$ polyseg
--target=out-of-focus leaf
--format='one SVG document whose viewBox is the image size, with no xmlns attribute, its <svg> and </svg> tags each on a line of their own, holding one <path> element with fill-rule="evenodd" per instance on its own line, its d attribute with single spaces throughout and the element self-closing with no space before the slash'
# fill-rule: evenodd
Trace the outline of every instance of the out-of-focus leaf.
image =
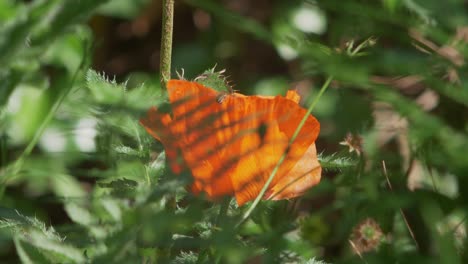
<svg viewBox="0 0 468 264">
<path fill-rule="evenodd" d="M 23 242 L 17 237 L 15 237 L 14 240 L 15 247 L 17 251 L 18 255 L 22 262 L 23 263 L 29 264 L 40 263 L 46 263 L 50 261 L 41 254 L 39 253 L 37 249 L 28 244 Z"/>
<path fill-rule="evenodd" d="M 123 178 L 124 179 L 119 179 L 112 181 L 108 183 L 99 183 L 100 186 L 104 188 L 122 189 L 133 188 L 134 188 L 139 184 L 135 181 L 131 180 Z"/>
<path fill-rule="evenodd" d="M 72 246 L 65 243 L 63 238 L 51 227 L 46 227 L 44 223 L 35 218 L 24 216 L 18 213 L 15 217 L 12 213 L 13 218 L 3 214 L 0 221 L 1 227 L 10 229 L 15 235 L 15 244 L 20 247 L 22 258 L 26 261 L 36 261 L 40 258 L 37 254 L 29 255 L 21 244 L 17 243 L 26 243 L 36 248 L 50 260 L 54 262 L 69 261 L 76 263 L 82 263 L 85 259 L 81 251 Z"/>
<path fill-rule="evenodd" d="M 19 109 L 14 113 L 13 117 L 15 121 L 11 129 L 10 134 L 16 142 L 26 142 L 32 139 L 48 112 L 51 101 L 49 94 L 43 86 L 46 83 L 42 83 L 41 87 L 28 87 L 26 86 L 18 87 L 16 96 L 12 99 L 17 101 L 11 103 L 18 105 Z"/>
<path fill-rule="evenodd" d="M 0 28 L 1 37 L 0 40 L 0 62 L 6 67 L 10 64 L 15 55 L 22 53 L 29 54 L 28 50 L 32 50 L 41 46 L 54 39 L 60 34 L 76 23 L 82 21 L 86 18 L 101 4 L 107 2 L 107 0 L 99 0 L 95 1 L 91 0 L 73 1 L 68 0 L 62 1 L 53 0 L 49 1 L 39 0 L 41 1 L 35 1 L 17 15 L 14 21 L 10 21 L 4 26 Z"/>
<path fill-rule="evenodd" d="M 0 24 L 7 20 L 12 18 L 13 17 L 18 13 L 21 8 L 24 8 L 24 6 L 15 2 L 14 0 L 5 0 L 0 2 Z"/>
<path fill-rule="evenodd" d="M 65 207 L 65 209 L 70 218 L 76 223 L 86 226 L 95 224 L 98 222 L 97 221 L 91 213 L 83 207 L 79 205 L 75 202 L 69 202 Z"/>
<path fill-rule="evenodd" d="M 150 0 L 112 0 L 98 8 L 98 12 L 105 15 L 117 17 L 126 19 L 130 19 L 135 17 L 140 14 L 141 10 L 149 4 Z"/>
<path fill-rule="evenodd" d="M 288 87 L 288 84 L 289 85 L 287 80 L 281 77 L 276 77 L 278 78 L 272 78 L 260 80 L 261 81 L 257 82 L 254 88 L 255 94 L 264 95 L 269 95 L 274 96 L 279 95 L 283 95 L 285 94 L 287 89 L 293 87 Z"/>
<path fill-rule="evenodd" d="M 11 71 L 3 72 L 0 71 L 0 77 L 3 81 L 0 85 L 0 107 L 2 107 L 7 103 L 10 96 L 23 77 L 21 72 L 17 72 L 12 70 Z"/>
<path fill-rule="evenodd" d="M 35 230 L 31 230 L 27 237 L 22 238 L 21 241 L 26 242 L 32 245 L 38 249 L 42 251 L 54 262 L 64 262 L 81 263 L 85 262 L 85 258 L 82 251 L 72 246 L 67 244 L 63 241 L 59 241 L 51 239 L 45 236 L 41 233 Z"/>
<path fill-rule="evenodd" d="M 126 87 L 122 85 L 117 84 L 116 80 L 110 81 L 105 77 L 92 70 L 88 70 L 86 75 L 87 85 L 91 92 L 97 102 L 104 104 L 116 104 L 123 101 L 125 94 Z"/>
<path fill-rule="evenodd" d="M 209 12 L 217 17 L 222 21 L 229 24 L 229 25 L 237 28 L 242 31 L 250 33 L 259 39 L 266 42 L 271 42 L 271 34 L 261 25 L 255 21 L 239 15 L 233 12 L 227 10 L 217 3 L 213 1 L 197 0 L 184 0 L 189 4 L 203 9 Z"/>
<path fill-rule="evenodd" d="M 44 55 L 44 62 L 49 64 L 53 64 L 59 67 L 65 67 L 70 74 L 74 74 L 81 65 L 83 61 L 83 56 L 85 56 L 88 48 L 86 44 L 90 45 L 91 41 L 91 32 L 85 27 L 77 27 L 73 32 L 56 39 L 48 49 Z"/>
</svg>

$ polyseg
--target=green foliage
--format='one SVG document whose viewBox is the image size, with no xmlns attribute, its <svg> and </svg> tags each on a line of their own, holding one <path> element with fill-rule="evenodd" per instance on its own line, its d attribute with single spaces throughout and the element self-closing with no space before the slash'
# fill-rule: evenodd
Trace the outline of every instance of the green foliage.
<svg viewBox="0 0 468 264">
<path fill-rule="evenodd" d="M 176 5 L 173 64 L 192 78 L 202 71 L 196 81 L 223 92 L 232 91 L 223 74 L 242 92 L 269 95 L 284 94 L 287 89 L 297 89 L 305 109 L 314 102 L 323 83 L 331 77 L 331 87 L 321 96 L 313 112 L 321 124 L 321 133 L 316 143 L 323 171 L 321 182 L 298 199 L 287 201 L 262 201 L 247 219 L 243 219 L 249 206 L 238 207 L 231 197 L 218 201 L 210 201 L 187 191 L 190 175 L 174 176 L 168 167 L 163 147 L 140 126 L 139 119 L 149 108 L 168 106 L 154 69 L 143 68 L 158 55 L 159 35 L 151 40 L 151 33 L 159 30 L 160 24 L 151 29 L 151 21 L 158 21 L 159 7 L 150 1 L 42 0 L 24 1 L 0 0 L 0 205 L 0 260 L 10 263 L 384 263 L 466 263 L 468 259 L 466 229 L 467 205 L 468 143 L 467 30 L 468 18 L 464 1 L 411 0 L 243 1 L 224 5 L 217 1 L 186 0 Z M 147 52 L 142 56 L 132 56 L 131 48 Z M 116 65 L 123 71 L 104 71 Z M 227 73 L 209 68 L 216 64 Z M 110 52 L 96 53 L 102 46 Z M 370 218 L 375 225 L 365 226 Z M 117 32 L 113 39 L 109 32 Z"/>
<path fill-rule="evenodd" d="M 59 261 L 64 262 L 82 263 L 86 260 L 82 253 L 78 248 L 68 245 L 64 242 L 65 238 L 61 237 L 54 229 L 53 227 L 46 227 L 44 223 L 35 218 L 24 216 L 17 212 L 16 215 L 6 209 L 2 209 L 2 220 L 0 220 L 0 228 L 7 228 L 13 231 L 13 239 L 19 256 L 22 262 L 29 263 L 33 263 L 49 261 L 55 262 Z M 38 254 L 35 250 L 39 250 L 42 254 Z"/>
<path fill-rule="evenodd" d="M 228 78 L 224 76 L 225 70 L 216 71 L 214 66 L 212 69 L 207 70 L 200 75 L 195 78 L 195 81 L 206 86 L 221 92 L 228 93 L 232 93 L 233 91 L 227 79 Z"/>
</svg>

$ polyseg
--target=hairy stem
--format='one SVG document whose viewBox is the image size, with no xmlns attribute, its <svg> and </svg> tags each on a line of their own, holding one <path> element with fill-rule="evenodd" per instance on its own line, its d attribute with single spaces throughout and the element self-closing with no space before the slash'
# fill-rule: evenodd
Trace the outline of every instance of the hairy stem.
<svg viewBox="0 0 468 264">
<path fill-rule="evenodd" d="M 171 77 L 171 63 L 172 45 L 173 27 L 174 5 L 174 0 L 163 0 L 162 15 L 162 35 L 161 40 L 160 63 L 160 80 L 162 88 L 166 88 L 166 84 Z"/>
</svg>

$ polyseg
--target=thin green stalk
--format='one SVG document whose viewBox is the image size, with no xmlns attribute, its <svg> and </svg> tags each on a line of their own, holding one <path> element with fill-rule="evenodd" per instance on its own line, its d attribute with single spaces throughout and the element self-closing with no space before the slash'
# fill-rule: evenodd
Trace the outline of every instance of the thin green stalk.
<svg viewBox="0 0 468 264">
<path fill-rule="evenodd" d="M 8 167 L 4 173 L 5 177 L 0 180 L 0 198 L 3 194 L 3 191 L 8 182 L 21 171 L 25 158 L 29 155 L 39 140 L 60 106 L 64 100 L 71 89 L 76 79 L 78 71 L 80 73 L 81 65 L 80 67 L 72 78 L 69 87 L 65 88 L 60 94 L 41 123 L 30 142 L 21 154 L 17 159 L 12 165 Z"/>
<path fill-rule="evenodd" d="M 87 55 L 87 51 L 85 48 L 85 52 L 82 58 L 82 60 L 79 66 L 74 73 L 70 80 L 69 86 L 62 90 L 53 103 L 47 114 L 41 123 L 31 140 L 23 151 L 14 163 L 9 166 L 3 171 L 0 170 L 0 200 L 3 195 L 5 188 L 9 181 L 18 174 L 21 170 L 25 159 L 32 151 L 41 137 L 43 133 L 66 97 L 71 90 L 86 62 Z M 2 179 L 1 176 L 5 176 Z"/>
<path fill-rule="evenodd" d="M 162 25 L 161 38 L 160 61 L 160 83 L 162 91 L 165 91 L 167 82 L 171 79 L 171 64 L 172 48 L 173 28 L 174 6 L 174 0 L 162 0 Z M 170 210 L 175 210 L 177 202 L 176 202 L 175 196 L 169 199 L 165 207 Z M 161 249 L 163 253 L 168 256 L 170 255 L 170 250 L 166 249 Z"/>
<path fill-rule="evenodd" d="M 252 204 L 243 216 L 241 220 L 236 227 L 238 227 L 242 224 L 249 218 L 251 214 L 258 204 L 264 195 L 275 176 L 279 168 L 286 158 L 287 152 L 283 153 L 283 154 L 271 173 L 268 179 Z M 309 107 L 306 113 L 299 124 L 290 140 L 288 144 L 288 149 L 295 140 L 301 130 L 307 119 L 323 94 L 329 86 L 333 78 L 332 76 L 329 76 L 321 88 L 317 96 Z"/>
<path fill-rule="evenodd" d="M 162 35 L 161 40 L 160 63 L 160 77 L 161 87 L 165 89 L 166 87 L 166 83 L 170 80 L 171 76 L 171 59 L 172 49 L 173 27 L 174 5 L 174 0 L 163 0 L 162 13 Z"/>
</svg>

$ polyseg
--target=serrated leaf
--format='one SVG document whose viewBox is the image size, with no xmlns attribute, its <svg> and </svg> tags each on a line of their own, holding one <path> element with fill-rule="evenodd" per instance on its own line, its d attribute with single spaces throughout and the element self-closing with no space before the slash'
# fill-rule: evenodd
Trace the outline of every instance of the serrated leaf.
<svg viewBox="0 0 468 264">
<path fill-rule="evenodd" d="M 326 262 L 319 260 L 315 260 L 317 259 L 313 258 L 311 259 L 310 259 L 304 262 L 304 264 L 327 264 Z"/>
<path fill-rule="evenodd" d="M 122 102 L 124 98 L 125 93 L 125 89 L 126 89 L 124 85 L 117 84 L 115 80 L 111 81 L 104 76 L 90 69 L 86 75 L 87 86 L 91 92 L 94 98 L 98 103 L 105 104 L 116 104 Z"/>
<path fill-rule="evenodd" d="M 134 149 L 127 146 L 123 146 L 124 145 L 120 146 L 116 146 L 114 147 L 114 151 L 119 154 L 123 154 L 127 155 L 132 156 L 142 157 L 143 155 L 142 153 Z"/>
<path fill-rule="evenodd" d="M 195 253 L 191 251 L 187 252 L 182 252 L 170 263 L 175 264 L 183 264 L 198 263 L 198 254 Z"/>
<path fill-rule="evenodd" d="M 85 258 L 81 250 L 74 247 L 61 241 L 51 239 L 46 236 L 42 233 L 35 230 L 29 232 L 28 237 L 22 237 L 21 240 L 25 242 L 30 244 L 40 250 L 44 250 L 48 253 L 52 253 L 54 255 L 48 258 L 53 258 L 53 262 L 62 262 L 83 263 L 85 262 Z"/>
<path fill-rule="evenodd" d="M 22 263 L 30 264 L 39 263 L 46 263 L 50 261 L 45 258 L 45 257 L 38 252 L 38 250 L 32 247 L 26 243 L 21 242 L 19 238 L 18 237 L 14 237 L 13 241 L 19 257 Z"/>
<path fill-rule="evenodd" d="M 125 105 L 132 109 L 138 110 L 142 110 L 146 111 L 148 109 L 152 106 L 160 105 L 160 104 L 165 102 L 162 96 L 162 91 L 160 86 L 140 85 L 140 86 L 132 89 L 127 92 L 125 99 Z"/>
<path fill-rule="evenodd" d="M 18 212 L 13 213 L 15 210 L 3 209 L 1 213 L 0 227 L 7 228 L 13 232 L 15 236 L 14 241 L 21 258 L 24 262 L 43 263 L 43 261 L 36 262 L 38 258 L 42 259 L 39 255 L 31 253 L 28 247 L 30 245 L 46 256 L 49 261 L 46 262 L 61 262 L 82 263 L 86 260 L 80 250 L 66 243 L 64 238 L 59 235 L 52 226 L 48 227 L 42 222 L 36 218 L 24 216 Z M 24 243 L 28 245 L 20 244 Z"/>
<path fill-rule="evenodd" d="M 323 169 L 338 169 L 351 168 L 357 165 L 358 162 L 348 157 L 340 157 L 335 154 L 330 155 L 326 156 L 319 154 L 318 159 Z"/>
<path fill-rule="evenodd" d="M 52 226 L 48 227 L 41 221 L 34 217 L 30 217 L 22 215 L 16 210 L 11 209 L 7 208 L 0 208 L 0 228 L 7 228 L 16 233 L 20 231 L 28 230 L 32 228 L 38 230 L 42 233 L 48 238 L 56 240 L 63 241 L 63 239 L 55 230 Z"/>
<path fill-rule="evenodd" d="M 214 66 L 213 68 L 207 70 L 197 77 L 195 79 L 196 83 L 197 82 L 213 89 L 220 92 L 232 92 L 232 88 L 231 87 L 228 83 L 225 76 L 224 77 L 225 70 L 216 71 Z"/>
<path fill-rule="evenodd" d="M 121 179 L 115 180 L 108 183 L 98 183 L 99 186 L 103 188 L 124 189 L 133 188 L 134 188 L 138 186 L 138 183 L 135 181 L 124 178 Z"/>
</svg>

